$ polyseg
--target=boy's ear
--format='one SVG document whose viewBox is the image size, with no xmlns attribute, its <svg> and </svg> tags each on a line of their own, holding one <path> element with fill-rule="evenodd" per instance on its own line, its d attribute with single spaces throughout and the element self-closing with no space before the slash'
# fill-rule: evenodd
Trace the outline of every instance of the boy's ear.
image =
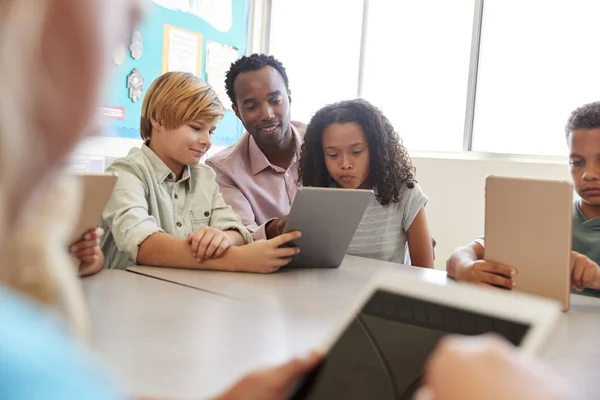
<svg viewBox="0 0 600 400">
<path fill-rule="evenodd" d="M 241 117 L 239 113 L 239 109 L 238 109 L 237 105 L 232 103 L 232 108 L 237 118 L 241 120 Z"/>
<path fill-rule="evenodd" d="M 151 120 L 152 130 L 156 132 L 162 130 L 162 126 L 155 118 L 151 118 Z"/>
</svg>

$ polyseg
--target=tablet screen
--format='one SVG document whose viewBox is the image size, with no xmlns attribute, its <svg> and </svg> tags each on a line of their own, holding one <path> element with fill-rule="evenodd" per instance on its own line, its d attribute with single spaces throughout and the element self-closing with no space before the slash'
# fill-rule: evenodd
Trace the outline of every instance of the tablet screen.
<svg viewBox="0 0 600 400">
<path fill-rule="evenodd" d="M 307 379 L 293 398 L 310 400 L 333 399 L 411 399 L 419 387 L 424 367 L 432 351 L 440 339 L 447 334 L 475 335 L 491 332 L 501 335 L 514 344 L 518 346 L 529 329 L 529 325 L 413 298 L 380 290 L 375 292 L 359 314 L 340 336 L 320 366 Z"/>
</svg>

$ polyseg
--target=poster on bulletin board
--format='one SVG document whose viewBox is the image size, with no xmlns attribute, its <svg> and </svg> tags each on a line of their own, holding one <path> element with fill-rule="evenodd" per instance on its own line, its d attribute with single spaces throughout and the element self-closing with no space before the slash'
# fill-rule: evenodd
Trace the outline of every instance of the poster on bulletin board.
<svg viewBox="0 0 600 400">
<path fill-rule="evenodd" d="M 226 146 L 234 143 L 243 133 L 243 126 L 232 111 L 225 96 L 224 74 L 233 61 L 246 53 L 248 36 L 248 20 L 250 12 L 250 0 L 153 0 L 150 4 L 143 22 L 129 42 L 115 51 L 110 61 L 113 65 L 112 76 L 98 112 L 104 122 L 105 128 L 101 136 L 135 139 L 140 139 L 139 127 L 143 98 L 148 88 L 154 80 L 168 70 L 184 70 L 192 72 L 213 86 L 228 109 L 212 137 L 214 146 Z M 229 28 L 223 22 L 217 28 L 214 23 L 215 19 L 231 20 Z M 137 89 L 141 93 L 138 100 Z"/>
<path fill-rule="evenodd" d="M 221 102 L 227 110 L 232 110 L 232 106 L 224 85 L 226 74 L 232 63 L 238 59 L 238 50 L 233 47 L 224 45 L 216 42 L 208 41 L 207 43 L 206 58 L 206 77 L 207 83 L 211 85 L 215 90 Z"/>
<path fill-rule="evenodd" d="M 202 35 L 198 33 L 190 31 L 169 25 L 164 25 L 163 50 L 163 64 L 162 73 L 177 71 L 192 73 L 197 76 L 201 76 L 202 56 Z"/>
</svg>

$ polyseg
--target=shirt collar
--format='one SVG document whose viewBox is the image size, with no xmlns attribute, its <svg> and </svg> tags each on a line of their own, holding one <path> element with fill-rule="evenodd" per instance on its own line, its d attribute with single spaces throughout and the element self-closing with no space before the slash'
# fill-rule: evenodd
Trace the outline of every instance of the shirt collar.
<svg viewBox="0 0 600 400">
<path fill-rule="evenodd" d="M 149 147 L 145 143 L 142 146 L 142 151 L 149 161 L 156 175 L 158 183 L 162 183 L 165 181 L 170 181 L 175 182 L 175 175 L 163 161 Z M 187 181 L 189 188 L 191 189 L 192 180 L 191 179 L 191 166 L 186 166 L 183 171 L 182 177 L 178 182 Z"/>
<path fill-rule="evenodd" d="M 253 175 L 256 175 L 269 167 L 277 171 L 282 169 L 271 164 L 250 133 L 249 135 L 249 154 L 251 167 Z M 295 164 L 299 159 L 301 150 L 302 140 L 295 126 L 290 123 L 291 128 L 295 145 L 295 153 L 291 165 Z"/>
</svg>

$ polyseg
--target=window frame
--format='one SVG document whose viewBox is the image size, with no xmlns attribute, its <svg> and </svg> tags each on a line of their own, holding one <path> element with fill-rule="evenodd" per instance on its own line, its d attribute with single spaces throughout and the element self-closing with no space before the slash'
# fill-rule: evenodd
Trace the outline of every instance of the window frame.
<svg viewBox="0 0 600 400">
<path fill-rule="evenodd" d="M 553 156 L 534 154 L 479 152 L 472 150 L 474 130 L 475 111 L 477 96 L 477 84 L 479 68 L 481 41 L 485 0 L 475 0 L 473 15 L 472 33 L 468 77 L 467 98 L 465 110 L 462 151 L 415 151 L 414 153 L 427 157 L 442 158 L 489 159 L 559 163 L 564 163 L 565 156 Z M 263 38 L 253 38 L 254 46 L 248 45 L 248 52 L 262 51 L 269 54 L 269 33 L 273 16 L 271 11 L 273 0 L 251 0 L 253 5 L 260 4 L 261 15 L 251 15 L 250 19 L 254 19 L 254 25 L 263 26 Z M 363 14 L 362 18 L 360 52 L 356 93 L 358 98 L 363 98 L 363 89 L 365 56 L 368 31 L 368 19 L 370 4 L 370 0 L 363 0 Z"/>
</svg>

